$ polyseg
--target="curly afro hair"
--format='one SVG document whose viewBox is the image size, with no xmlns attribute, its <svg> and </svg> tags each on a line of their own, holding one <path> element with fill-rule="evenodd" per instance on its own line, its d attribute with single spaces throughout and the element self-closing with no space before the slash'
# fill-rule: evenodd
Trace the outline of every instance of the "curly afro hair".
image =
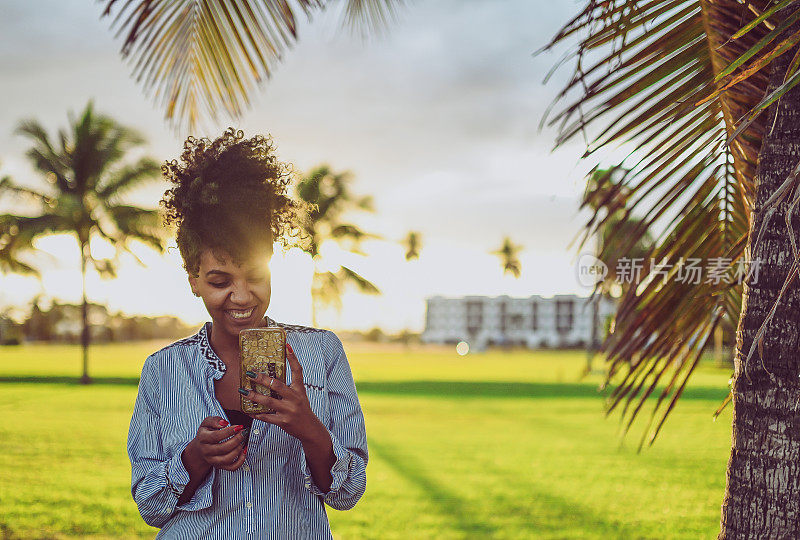
<svg viewBox="0 0 800 540">
<path fill-rule="evenodd" d="M 297 242 L 292 241 L 303 233 L 300 224 L 302 209 L 301 203 L 290 198 L 287 193 L 293 175 L 291 166 L 279 161 L 274 154 L 274 147 L 271 138 L 258 135 L 246 140 L 242 132 L 229 127 L 220 137 L 212 141 L 207 138 L 197 139 L 191 136 L 186 139 L 180 160 L 167 161 L 162 167 L 163 176 L 175 186 L 166 191 L 161 201 L 166 210 L 165 225 L 177 227 L 177 244 L 187 272 L 193 277 L 199 274 L 200 255 L 203 249 L 210 248 L 218 257 L 221 251 L 228 252 L 237 264 L 258 253 L 271 254 L 273 241 L 280 241 L 284 249 Z"/>
</svg>

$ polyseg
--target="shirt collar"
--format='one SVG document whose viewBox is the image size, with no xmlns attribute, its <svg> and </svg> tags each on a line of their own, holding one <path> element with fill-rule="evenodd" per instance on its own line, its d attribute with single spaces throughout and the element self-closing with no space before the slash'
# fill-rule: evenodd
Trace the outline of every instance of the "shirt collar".
<svg viewBox="0 0 800 540">
<path fill-rule="evenodd" d="M 210 344 L 209 335 L 211 331 L 212 323 L 207 321 L 201 328 L 198 333 L 200 351 L 207 363 L 207 374 L 212 376 L 216 381 L 223 376 L 227 369 L 226 365 L 213 349 Z M 277 322 L 265 315 L 266 326 L 278 326 Z"/>
</svg>

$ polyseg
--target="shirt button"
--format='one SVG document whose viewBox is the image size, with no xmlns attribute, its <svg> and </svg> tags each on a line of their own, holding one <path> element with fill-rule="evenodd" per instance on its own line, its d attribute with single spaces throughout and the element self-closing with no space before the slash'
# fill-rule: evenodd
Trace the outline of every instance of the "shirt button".
<svg viewBox="0 0 800 540">
<path fill-rule="evenodd" d="M 247 464 L 244 464 L 242 468 L 243 468 L 243 470 L 247 472 L 248 470 L 249 472 L 250 468 Z"/>
<path fill-rule="evenodd" d="M 251 509 L 252 507 L 252 503 L 248 501 L 249 502 L 246 502 L 245 506 L 247 507 L 245 508 Z"/>
<path fill-rule="evenodd" d="M 254 429 L 253 432 L 254 435 L 259 435 L 260 432 L 259 429 Z"/>
<path fill-rule="evenodd" d="M 170 507 L 169 506 L 166 510 L 167 513 L 171 513 L 172 512 L 172 508 Z"/>
</svg>

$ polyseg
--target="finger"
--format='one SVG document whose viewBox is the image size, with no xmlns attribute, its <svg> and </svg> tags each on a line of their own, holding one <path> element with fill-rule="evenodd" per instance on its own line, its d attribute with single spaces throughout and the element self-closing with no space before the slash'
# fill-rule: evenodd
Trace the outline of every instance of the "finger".
<svg viewBox="0 0 800 540">
<path fill-rule="evenodd" d="M 302 367 L 290 344 L 287 341 L 286 345 L 287 351 L 287 358 L 291 369 L 292 379 L 291 387 L 305 392 Z"/>
<path fill-rule="evenodd" d="M 206 451 L 206 456 L 221 456 L 240 448 L 247 442 L 241 433 L 238 433 L 226 441 L 212 445 L 207 445 L 205 449 Z"/>
<path fill-rule="evenodd" d="M 282 381 L 276 378 L 272 380 L 270 389 L 275 392 L 283 398 L 291 398 L 295 394 L 296 390 L 292 387 L 288 386 Z M 266 385 L 270 385 L 269 381 Z"/>
<path fill-rule="evenodd" d="M 201 429 L 198 434 L 198 441 L 205 444 L 216 444 L 232 436 L 242 430 L 244 426 L 236 425 L 232 425 L 224 428 L 214 430 L 206 428 Z"/>
<path fill-rule="evenodd" d="M 210 429 L 218 429 L 226 427 L 229 425 L 228 421 L 221 417 L 217 416 L 211 416 L 207 417 L 201 422 L 200 427 L 204 427 Z"/>
<path fill-rule="evenodd" d="M 252 390 L 240 389 L 240 393 L 246 397 L 244 398 L 253 402 L 278 411 L 283 411 L 286 409 L 286 405 L 283 400 L 276 399 L 269 396 L 266 396 Z"/>
<path fill-rule="evenodd" d="M 253 418 L 257 419 L 269 424 L 276 425 L 280 426 L 284 424 L 284 416 L 280 413 L 261 413 L 257 414 L 252 414 Z"/>
<path fill-rule="evenodd" d="M 257 374 L 251 371 L 247 371 L 246 374 L 250 380 L 252 384 L 256 384 L 261 385 L 275 391 L 277 384 L 279 383 L 283 384 L 284 388 L 288 388 L 279 379 L 270 377 L 268 374 L 262 373 Z"/>
<path fill-rule="evenodd" d="M 217 468 L 232 471 L 236 470 L 244 463 L 246 456 L 245 448 L 240 447 L 227 454 L 215 458 L 216 465 L 213 465 Z"/>
</svg>

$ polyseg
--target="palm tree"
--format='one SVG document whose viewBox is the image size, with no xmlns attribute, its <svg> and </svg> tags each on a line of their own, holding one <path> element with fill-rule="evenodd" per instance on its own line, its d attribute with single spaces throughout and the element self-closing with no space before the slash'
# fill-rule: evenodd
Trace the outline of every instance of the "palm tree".
<svg viewBox="0 0 800 540">
<path fill-rule="evenodd" d="M 350 172 L 334 173 L 327 164 L 315 168 L 299 180 L 297 186 L 297 197 L 311 207 L 308 216 L 303 226 L 306 242 L 304 249 L 311 257 L 315 266 L 312 284 L 312 316 L 315 327 L 318 309 L 323 306 L 332 305 L 341 310 L 341 297 L 347 284 L 354 284 L 360 292 L 368 294 L 380 294 L 380 290 L 371 282 L 349 267 L 341 264 L 336 271 L 322 269 L 324 263 L 320 250 L 323 243 L 328 240 L 333 241 L 349 252 L 364 255 L 360 248 L 360 243 L 367 238 L 376 239 L 380 236 L 361 230 L 358 226 L 343 221 L 344 214 L 351 211 L 373 211 L 372 198 L 368 196 L 360 197 L 352 193 L 349 185 L 352 178 Z"/>
<path fill-rule="evenodd" d="M 194 131 L 202 111 L 215 121 L 219 118 L 220 109 L 229 116 L 238 119 L 249 105 L 258 85 L 270 77 L 274 66 L 297 39 L 297 18 L 299 10 L 310 19 L 313 12 L 323 10 L 335 3 L 331 0 L 299 0 L 295 3 L 278 0 L 239 0 L 235 2 L 216 0 L 200 2 L 192 0 L 138 0 L 118 3 L 114 0 L 103 0 L 105 6 L 101 17 L 114 16 L 112 26 L 117 26 L 117 35 L 126 35 L 121 50 L 122 57 L 131 59 L 134 79 L 142 82 L 146 94 L 152 95 L 164 110 L 166 118 L 176 126 L 186 123 Z M 403 0 L 345 0 L 344 19 L 347 24 L 365 31 L 373 32 L 385 29 Z"/>
<path fill-rule="evenodd" d="M 631 216 L 627 207 L 631 191 L 616 178 L 623 177 L 626 171 L 618 167 L 605 170 L 597 169 L 589 175 L 580 208 L 588 206 L 593 214 L 585 228 L 589 228 L 598 215 L 605 215 L 604 223 L 596 233 L 596 243 L 595 256 L 607 266 L 608 272 L 603 281 L 598 284 L 598 292 L 605 297 L 620 296 L 634 283 L 621 274 L 627 261 L 640 261 L 644 264 L 653 241 L 652 235 L 645 228 L 643 234 L 638 233 L 643 227 L 641 218 Z M 630 236 L 634 236 L 638 239 L 632 246 L 629 241 Z"/>
<path fill-rule="evenodd" d="M 421 238 L 421 233 L 414 231 L 409 231 L 403 241 L 404 246 L 406 251 L 405 256 L 406 261 L 419 258 L 422 243 Z"/>
<path fill-rule="evenodd" d="M 592 211 L 593 215 L 586 227 L 590 227 L 591 222 L 604 212 L 611 215 L 596 233 L 595 257 L 603 263 L 608 271 L 603 280 L 596 284 L 592 300 L 592 324 L 591 338 L 587 353 L 587 363 L 584 373 L 589 374 L 592 370 L 592 361 L 599 348 L 599 303 L 602 298 L 618 297 L 624 294 L 628 288 L 637 284 L 629 270 L 629 266 L 647 263 L 646 258 L 652 244 L 653 239 L 649 232 L 638 236 L 637 242 L 633 246 L 628 245 L 628 238 L 636 234 L 641 226 L 642 220 L 629 215 L 627 206 L 631 191 L 620 182 L 627 171 L 619 167 L 613 167 L 609 169 L 595 169 L 588 177 L 580 208 L 589 207 Z M 620 275 L 621 271 L 625 271 L 625 275 Z"/>
<path fill-rule="evenodd" d="M 800 112 L 798 44 L 800 40 L 800 4 L 796 1 L 680 0 L 647 2 L 591 2 L 559 32 L 551 44 L 578 39 L 575 73 L 559 97 L 568 100 L 551 119 L 559 124 L 558 145 L 582 134 L 594 134 L 587 156 L 600 148 L 625 142 L 631 150 L 623 183 L 635 198 L 629 208 L 643 208 L 644 220 L 630 243 L 658 222 L 663 230 L 650 250 L 651 258 L 673 262 L 661 279 L 652 279 L 626 292 L 617 310 L 614 333 L 603 347 L 610 362 L 608 382 L 616 382 L 609 409 L 624 403 L 622 416 L 629 428 L 649 396 L 658 396 L 647 423 L 651 444 L 679 397 L 718 325 L 726 321 L 738 327 L 733 384 L 733 441 L 719 537 L 800 537 L 800 509 L 793 503 L 800 495 L 799 461 L 800 435 L 794 424 L 800 393 L 796 345 L 800 340 L 800 315 L 788 307 L 800 302 L 800 293 L 789 285 L 798 269 L 792 219 L 782 223 L 800 201 L 796 195 L 800 132 L 795 119 Z M 680 281 L 691 258 L 719 263 L 721 270 L 735 270 L 734 279 Z M 770 262 L 759 275 L 753 272 L 760 261 Z M 595 231 L 605 218 L 600 215 L 587 233 Z M 643 273 L 657 278 L 653 267 Z"/>
<path fill-rule="evenodd" d="M 523 246 L 513 244 L 510 238 L 506 236 L 503 241 L 502 246 L 497 250 L 490 253 L 499 257 L 503 268 L 503 273 L 511 273 L 515 278 L 519 278 L 521 273 L 521 264 L 518 258 L 518 253 L 522 250 Z"/>
<path fill-rule="evenodd" d="M 159 164 L 146 156 L 128 164 L 125 159 L 130 151 L 142 145 L 145 141 L 137 133 L 117 123 L 110 117 L 94 113 L 91 101 L 77 119 L 69 114 L 69 127 L 59 131 L 55 145 L 45 129 L 34 119 L 20 122 L 16 132 L 30 139 L 32 145 L 26 154 L 35 169 L 45 177 L 47 183 L 33 188 L 20 186 L 7 177 L 0 180 L 0 192 L 29 198 L 37 206 L 34 215 L 0 214 L 0 271 L 24 273 L 40 276 L 40 271 L 23 257 L 34 250 L 33 243 L 37 238 L 54 233 L 71 233 L 77 239 L 80 252 L 82 281 L 82 334 L 83 364 L 82 383 L 90 382 L 88 371 L 88 350 L 90 338 L 87 316 L 86 273 L 89 264 L 102 276 L 115 277 L 117 259 L 99 259 L 92 254 L 89 243 L 94 236 L 103 238 L 120 250 L 130 251 L 128 244 L 131 239 L 139 240 L 163 252 L 165 245 L 158 211 L 125 204 L 122 199 L 126 192 L 158 177 L 160 172 Z"/>
</svg>

